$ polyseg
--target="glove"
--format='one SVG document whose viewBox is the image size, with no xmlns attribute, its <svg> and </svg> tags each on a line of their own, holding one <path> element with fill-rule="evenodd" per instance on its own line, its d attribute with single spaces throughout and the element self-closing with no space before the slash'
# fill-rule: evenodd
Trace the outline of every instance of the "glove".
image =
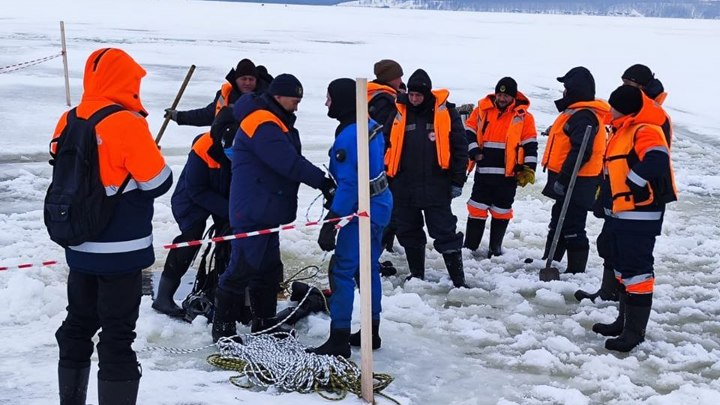
<svg viewBox="0 0 720 405">
<path fill-rule="evenodd" d="M 458 197 L 461 196 L 462 192 L 462 187 L 460 186 L 452 185 L 451 188 L 451 198 L 453 199 Z"/>
<path fill-rule="evenodd" d="M 457 112 L 462 115 L 470 115 L 476 106 L 473 104 L 464 104 L 456 108 Z"/>
<path fill-rule="evenodd" d="M 330 222 L 322 225 L 319 235 L 318 240 L 318 244 L 321 250 L 329 252 L 334 250 L 336 246 L 335 240 L 336 236 L 336 227 L 337 222 Z M 340 217 L 332 211 L 330 211 L 325 218 L 325 220 L 331 219 Z"/>
<path fill-rule="evenodd" d="M 171 108 L 166 108 L 164 118 L 168 118 L 173 121 L 177 122 L 177 119 L 178 111 Z"/>
<path fill-rule="evenodd" d="M 563 196 L 565 195 L 565 191 L 566 189 L 564 185 L 563 186 L 559 180 L 558 180 L 553 183 L 553 191 L 557 194 L 561 196 Z"/>
<path fill-rule="evenodd" d="M 527 165 L 522 165 L 521 169 L 516 174 L 516 179 L 519 186 L 524 187 L 528 184 L 535 184 L 535 171 Z"/>
<path fill-rule="evenodd" d="M 552 126 L 547 127 L 544 131 L 541 132 L 542 137 L 543 136 L 549 136 L 549 134 L 552 128 Z"/>
<path fill-rule="evenodd" d="M 322 193 L 325 201 L 324 205 L 325 209 L 330 210 L 337 187 L 335 181 L 328 177 L 325 177 L 320 187 Z"/>
</svg>

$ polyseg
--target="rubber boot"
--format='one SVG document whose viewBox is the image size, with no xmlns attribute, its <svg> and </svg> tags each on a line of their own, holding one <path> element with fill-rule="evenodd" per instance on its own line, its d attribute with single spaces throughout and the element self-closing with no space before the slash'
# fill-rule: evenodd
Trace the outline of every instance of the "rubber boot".
<svg viewBox="0 0 720 405">
<path fill-rule="evenodd" d="M 276 317 L 277 299 L 277 295 L 274 289 L 268 288 L 250 288 L 250 301 L 253 318 L 251 324 L 251 333 L 255 334 L 259 333 L 268 334 L 281 333 L 289 335 L 293 332 L 292 326 L 283 323 Z M 284 337 L 281 334 L 276 337 Z"/>
<path fill-rule="evenodd" d="M 350 329 L 331 329 L 329 338 L 325 343 L 318 347 L 305 350 L 309 353 L 314 353 L 320 355 L 326 355 L 341 356 L 348 359 L 351 355 L 351 350 L 349 341 L 350 337 Z"/>
<path fill-rule="evenodd" d="M 394 251 L 394 243 L 396 234 L 395 233 L 396 230 L 392 223 L 385 227 L 384 229 L 382 237 L 381 243 L 384 249 L 388 252 L 393 253 Z"/>
<path fill-rule="evenodd" d="M 161 276 L 156 297 L 152 304 L 152 308 L 159 312 L 167 315 L 171 317 L 181 318 L 185 316 L 185 311 L 176 304 L 173 297 L 180 284 L 181 280 L 176 280 L 166 276 Z"/>
<path fill-rule="evenodd" d="M 491 220 L 490 233 L 490 242 L 489 247 L 488 258 L 491 258 L 493 256 L 498 256 L 502 255 L 502 243 L 509 223 L 509 219 L 498 219 L 494 218 Z"/>
<path fill-rule="evenodd" d="M 578 249 L 567 249 L 567 256 L 568 262 L 567 267 L 565 273 L 572 274 L 583 273 L 585 272 L 588 259 L 589 255 L 589 247 L 586 247 Z"/>
<path fill-rule="evenodd" d="M 121 381 L 112 381 L 98 380 L 98 393 L 99 405 L 135 405 L 137 401 L 137 397 L 139 385 L 139 380 Z"/>
<path fill-rule="evenodd" d="M 90 370 L 90 366 L 84 368 L 78 369 L 62 367 L 58 367 L 58 375 L 60 402 L 61 405 L 85 405 Z"/>
<path fill-rule="evenodd" d="M 593 325 L 592 330 L 595 332 L 604 336 L 618 336 L 622 333 L 625 324 L 626 310 L 626 302 L 627 296 L 624 291 L 620 291 L 619 294 L 618 317 L 613 323 L 607 324 L 597 323 Z"/>
<path fill-rule="evenodd" d="M 650 294 L 627 294 L 626 302 L 626 307 L 625 322 L 623 330 L 619 337 L 606 340 L 605 345 L 605 349 L 623 352 L 628 352 L 644 341 L 646 329 L 651 310 L 652 302 L 652 293 Z"/>
<path fill-rule="evenodd" d="M 474 251 L 478 249 L 480 245 L 484 232 L 486 221 L 485 219 L 473 218 L 468 218 L 466 227 L 465 238 L 464 242 L 463 247 Z"/>
<path fill-rule="evenodd" d="M 564 239 L 561 235 L 558 241 L 553 259 L 553 261 L 561 262 L 563 258 L 565 253 L 565 243 Z M 541 259 L 545 261 L 548 257 L 554 235 L 554 230 L 550 230 L 547 237 L 543 255 Z"/>
<path fill-rule="evenodd" d="M 467 288 L 465 282 L 465 278 L 461 253 L 460 250 L 456 252 L 446 253 L 443 254 L 443 258 L 447 269 L 454 286 L 457 288 L 463 287 Z"/>
<path fill-rule="evenodd" d="M 215 308 L 212 329 L 212 338 L 215 343 L 222 337 L 232 337 L 237 335 L 236 322 L 236 309 L 238 309 L 240 304 L 244 303 L 244 295 L 236 295 L 217 287 L 215 295 Z M 243 343 L 238 335 L 233 340 L 239 343 Z"/>
<path fill-rule="evenodd" d="M 425 271 L 425 246 L 421 247 L 407 247 L 405 248 L 408 265 L 410 271 L 410 275 L 405 279 L 408 280 L 411 278 L 417 278 L 424 281 Z"/>
<path fill-rule="evenodd" d="M 382 340 L 379 335 L 379 328 L 380 320 L 372 320 L 372 350 L 380 349 Z M 357 330 L 359 331 L 350 335 L 349 342 L 351 346 L 360 347 L 361 345 L 361 330 Z"/>
<path fill-rule="evenodd" d="M 617 302 L 619 299 L 619 294 L 620 284 L 615 277 L 613 267 L 607 263 L 604 263 L 603 268 L 603 274 L 600 289 L 593 294 L 583 290 L 577 290 L 574 295 L 577 300 L 581 301 L 584 299 L 589 299 L 594 302 L 596 298 L 600 297 L 604 301 L 613 301 Z"/>
</svg>

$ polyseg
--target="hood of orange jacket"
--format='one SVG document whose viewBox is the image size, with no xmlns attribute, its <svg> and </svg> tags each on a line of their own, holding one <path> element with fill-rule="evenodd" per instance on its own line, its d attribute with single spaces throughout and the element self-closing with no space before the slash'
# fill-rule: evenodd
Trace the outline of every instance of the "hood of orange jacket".
<svg viewBox="0 0 720 405">
<path fill-rule="evenodd" d="M 141 79 L 146 75 L 146 71 L 127 53 L 117 48 L 103 48 L 92 53 L 86 61 L 83 82 L 84 91 L 81 102 L 96 101 L 105 99 L 121 105 L 128 110 L 147 116 L 147 112 L 143 106 L 139 95 Z"/>
</svg>

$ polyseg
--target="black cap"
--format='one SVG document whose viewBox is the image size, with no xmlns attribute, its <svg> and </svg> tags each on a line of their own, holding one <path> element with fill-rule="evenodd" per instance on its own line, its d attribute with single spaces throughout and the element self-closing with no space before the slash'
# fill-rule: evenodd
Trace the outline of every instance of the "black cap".
<svg viewBox="0 0 720 405">
<path fill-rule="evenodd" d="M 594 78 L 589 70 L 582 66 L 571 68 L 563 77 L 557 77 L 558 81 L 563 83 L 568 93 L 566 97 L 569 100 L 573 102 L 584 101 L 592 101 L 595 97 L 595 83 Z"/>
<path fill-rule="evenodd" d="M 277 76 L 270 84 L 267 92 L 272 96 L 281 96 L 303 98 L 303 88 L 299 80 L 293 75 L 284 73 Z"/>
<path fill-rule="evenodd" d="M 631 81 L 641 86 L 646 86 L 650 84 L 654 76 L 650 68 L 644 65 L 640 64 L 635 64 L 626 69 L 621 78 L 627 80 Z"/>
<path fill-rule="evenodd" d="M 354 80 L 349 78 L 341 78 L 332 81 L 328 87 L 328 94 L 330 98 L 330 104 L 327 115 L 331 118 L 338 119 L 338 120 L 356 115 L 356 84 Z"/>
<path fill-rule="evenodd" d="M 516 99 L 517 93 L 517 83 L 513 78 L 509 77 L 505 77 L 500 79 L 495 88 L 495 93 L 497 94 L 501 93 L 506 94 Z"/>
<path fill-rule="evenodd" d="M 643 103 L 642 96 L 642 91 L 636 87 L 628 85 L 622 85 L 612 92 L 608 101 L 612 108 L 624 115 L 631 115 L 640 111 Z"/>
<path fill-rule="evenodd" d="M 407 84 L 407 88 L 409 92 L 417 92 L 426 95 L 430 94 L 432 87 L 432 83 L 430 78 L 428 74 L 422 69 L 418 69 L 409 77 Z"/>
<path fill-rule="evenodd" d="M 255 64 L 251 60 L 247 59 L 241 59 L 238 63 L 235 69 L 235 77 L 236 79 L 242 76 L 249 76 L 258 77 Z"/>
</svg>

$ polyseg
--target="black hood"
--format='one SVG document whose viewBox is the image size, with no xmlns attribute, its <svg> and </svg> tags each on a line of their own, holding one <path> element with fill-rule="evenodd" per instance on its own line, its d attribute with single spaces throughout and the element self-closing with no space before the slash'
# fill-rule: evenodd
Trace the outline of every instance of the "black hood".
<svg viewBox="0 0 720 405">
<path fill-rule="evenodd" d="M 560 99 L 555 101 L 558 111 L 562 112 L 570 105 L 577 102 L 588 101 L 593 101 L 595 98 L 595 81 L 590 71 L 586 67 L 579 66 L 571 69 L 564 76 L 556 78 L 559 82 L 563 83 L 567 93 Z"/>
<path fill-rule="evenodd" d="M 341 78 L 332 81 L 328 87 L 328 93 L 331 103 L 327 115 L 342 122 L 347 120 L 350 118 L 354 119 L 356 114 L 356 86 L 355 81 L 349 78 Z"/>
</svg>

